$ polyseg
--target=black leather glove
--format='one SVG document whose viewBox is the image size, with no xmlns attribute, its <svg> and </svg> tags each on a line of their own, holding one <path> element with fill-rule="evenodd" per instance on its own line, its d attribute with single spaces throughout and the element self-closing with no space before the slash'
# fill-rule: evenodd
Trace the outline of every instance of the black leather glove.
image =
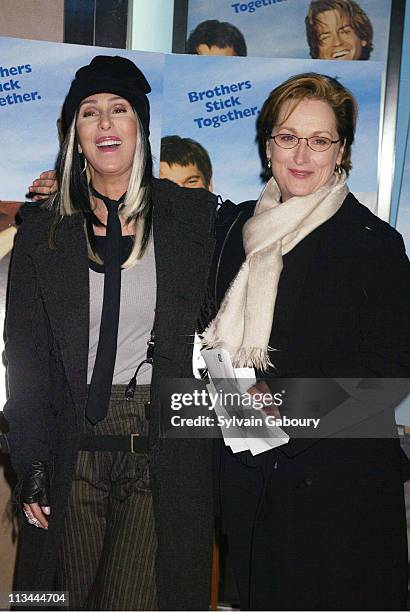
<svg viewBox="0 0 410 612">
<path fill-rule="evenodd" d="M 34 461 L 31 465 L 31 467 L 25 476 L 22 482 L 21 495 L 21 502 L 28 504 L 37 503 L 41 506 L 50 506 L 49 495 L 50 488 L 48 468 L 46 463 L 42 461 Z"/>
</svg>

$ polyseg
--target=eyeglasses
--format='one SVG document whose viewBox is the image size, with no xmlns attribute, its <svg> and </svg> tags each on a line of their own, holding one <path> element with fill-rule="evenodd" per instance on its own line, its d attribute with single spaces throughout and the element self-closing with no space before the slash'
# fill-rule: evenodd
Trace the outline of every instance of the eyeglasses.
<svg viewBox="0 0 410 612">
<path fill-rule="evenodd" d="M 278 135 L 268 137 L 269 139 L 273 139 L 276 145 L 282 148 L 286 149 L 290 149 L 294 148 L 299 145 L 301 140 L 306 140 L 308 147 L 312 150 L 318 152 L 323 152 L 329 149 L 331 145 L 340 142 L 340 139 L 334 141 L 329 138 L 322 136 L 313 136 L 309 138 L 302 137 L 298 137 L 294 135 L 290 134 L 276 134 Z"/>
</svg>

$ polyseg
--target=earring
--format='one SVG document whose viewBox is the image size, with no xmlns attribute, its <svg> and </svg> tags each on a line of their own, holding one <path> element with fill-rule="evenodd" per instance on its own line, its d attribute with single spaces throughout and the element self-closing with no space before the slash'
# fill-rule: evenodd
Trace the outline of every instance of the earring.
<svg viewBox="0 0 410 612">
<path fill-rule="evenodd" d="M 335 167 L 335 171 L 340 175 L 342 175 L 343 171 L 342 166 L 340 164 L 336 164 Z"/>
<path fill-rule="evenodd" d="M 81 169 L 81 173 L 84 173 L 86 171 L 88 163 L 86 158 L 84 156 L 84 166 L 82 170 Z"/>
<path fill-rule="evenodd" d="M 267 161 L 267 165 L 268 169 L 271 169 L 272 164 L 271 163 L 271 158 L 268 158 Z"/>
</svg>

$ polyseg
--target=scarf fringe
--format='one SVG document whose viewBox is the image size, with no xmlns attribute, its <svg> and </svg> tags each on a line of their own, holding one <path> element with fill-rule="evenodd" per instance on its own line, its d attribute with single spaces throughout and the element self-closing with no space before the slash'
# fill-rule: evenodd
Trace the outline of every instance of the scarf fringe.
<svg viewBox="0 0 410 612">
<path fill-rule="evenodd" d="M 233 368 L 252 367 L 263 372 L 267 371 L 268 367 L 275 368 L 269 357 L 268 350 L 270 350 L 257 347 L 242 347 L 238 350 L 233 346 L 217 338 L 213 330 L 208 328 L 201 337 L 203 347 L 206 349 L 217 348 L 226 350 L 231 356 Z"/>
<path fill-rule="evenodd" d="M 267 348 L 265 349 L 257 347 L 241 347 L 237 352 L 233 360 L 234 367 L 252 367 L 263 372 L 267 371 L 268 367 L 273 367 L 273 365 L 270 361 Z"/>
</svg>

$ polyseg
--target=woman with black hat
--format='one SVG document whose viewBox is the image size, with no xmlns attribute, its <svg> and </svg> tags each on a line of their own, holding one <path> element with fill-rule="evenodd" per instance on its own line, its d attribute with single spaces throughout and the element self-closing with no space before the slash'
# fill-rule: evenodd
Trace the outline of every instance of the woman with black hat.
<svg viewBox="0 0 410 612">
<path fill-rule="evenodd" d="M 19 498 L 26 518 L 21 525 L 16 585 L 19 590 L 67 590 L 71 609 L 207 609 L 209 602 L 209 580 L 212 533 L 209 448 L 206 441 L 160 440 L 158 382 L 163 377 L 191 376 L 192 338 L 203 300 L 213 247 L 214 196 L 202 190 L 184 190 L 167 181 L 154 181 L 149 141 L 149 84 L 137 66 L 123 57 L 98 56 L 77 72 L 63 107 L 62 124 L 65 135 L 57 162 L 58 193 L 43 206 L 27 205 L 17 239 L 11 270 L 6 332 L 6 355 L 8 363 L 9 398 L 4 411 L 8 421 L 12 461 L 19 478 Z"/>
</svg>

